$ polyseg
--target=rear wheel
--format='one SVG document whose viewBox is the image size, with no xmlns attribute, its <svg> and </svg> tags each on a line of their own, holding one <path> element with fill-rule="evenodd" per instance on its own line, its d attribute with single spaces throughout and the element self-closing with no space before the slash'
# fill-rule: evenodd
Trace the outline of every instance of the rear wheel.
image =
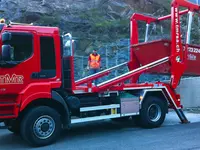
<svg viewBox="0 0 200 150">
<path fill-rule="evenodd" d="M 26 114 L 22 121 L 21 126 L 21 134 L 24 140 L 25 140 L 29 143 L 34 146 L 43 146 L 48 145 L 56 141 L 59 136 L 61 129 L 61 121 L 59 113 L 55 110 L 49 107 L 45 106 L 41 106 L 32 109 Z"/>
<path fill-rule="evenodd" d="M 162 123 L 164 122 L 167 111 L 167 104 L 165 100 L 160 99 L 156 97 L 147 97 L 142 104 L 142 107 L 140 111 L 140 116 L 137 117 L 137 124 L 138 124 L 145 128 L 155 128 L 161 126 Z"/>
</svg>

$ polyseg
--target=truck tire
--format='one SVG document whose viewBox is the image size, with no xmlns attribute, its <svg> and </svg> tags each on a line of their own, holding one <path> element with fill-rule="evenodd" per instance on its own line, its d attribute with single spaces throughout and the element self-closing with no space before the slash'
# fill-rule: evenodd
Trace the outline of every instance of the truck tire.
<svg viewBox="0 0 200 150">
<path fill-rule="evenodd" d="M 21 135 L 23 139 L 33 146 L 39 147 L 37 146 L 43 146 L 51 144 L 57 140 L 60 134 L 61 130 L 61 123 L 60 114 L 55 110 L 54 109 L 47 106 L 41 106 L 34 108 L 29 111 L 28 112 L 22 119 L 21 126 Z"/>
<path fill-rule="evenodd" d="M 166 116 L 167 110 L 167 104 L 165 100 L 160 99 L 156 97 L 154 97 L 150 96 L 146 98 L 142 104 L 142 108 L 140 110 L 140 114 L 141 115 L 137 116 L 137 121 L 140 121 L 136 123 L 139 125 L 145 128 L 156 128 L 160 126 L 164 121 Z"/>
</svg>

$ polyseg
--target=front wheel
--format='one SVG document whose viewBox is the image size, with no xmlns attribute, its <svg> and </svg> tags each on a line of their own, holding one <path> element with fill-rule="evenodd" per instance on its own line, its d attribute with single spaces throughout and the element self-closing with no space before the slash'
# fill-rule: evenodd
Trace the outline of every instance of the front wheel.
<svg viewBox="0 0 200 150">
<path fill-rule="evenodd" d="M 164 121 L 166 116 L 167 110 L 167 104 L 165 100 L 160 99 L 156 97 L 147 97 L 142 104 L 142 107 L 140 111 L 140 116 L 138 116 L 137 120 L 142 127 L 147 128 L 155 128 L 161 126 L 161 125 Z"/>
<path fill-rule="evenodd" d="M 55 110 L 49 107 L 45 106 L 41 106 L 32 109 L 26 114 L 21 123 L 21 134 L 24 140 L 25 140 L 29 143 L 34 146 L 43 146 L 48 145 L 56 141 L 57 137 L 58 138 L 61 131 L 61 121 L 59 113 Z"/>
</svg>

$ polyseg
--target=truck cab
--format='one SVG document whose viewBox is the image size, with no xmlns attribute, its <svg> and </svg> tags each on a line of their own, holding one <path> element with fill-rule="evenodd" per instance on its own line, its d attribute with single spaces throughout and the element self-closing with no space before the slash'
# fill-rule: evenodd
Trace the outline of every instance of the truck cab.
<svg viewBox="0 0 200 150">
<path fill-rule="evenodd" d="M 2 48 L 1 52 L 0 71 L 1 72 L 0 79 L 0 106 L 6 105 L 8 106 L 3 108 L 0 107 L 0 117 L 2 118 L 8 116 L 13 118 L 17 116 L 19 111 L 26 107 L 28 103 L 39 96 L 41 99 L 41 94 L 45 97 L 51 97 L 51 88 L 59 88 L 61 85 L 61 42 L 59 33 L 59 29 L 54 27 L 44 27 L 16 25 L 9 25 L 1 24 L 1 38 L 0 43 Z M 24 100 L 22 103 L 22 99 Z"/>
</svg>

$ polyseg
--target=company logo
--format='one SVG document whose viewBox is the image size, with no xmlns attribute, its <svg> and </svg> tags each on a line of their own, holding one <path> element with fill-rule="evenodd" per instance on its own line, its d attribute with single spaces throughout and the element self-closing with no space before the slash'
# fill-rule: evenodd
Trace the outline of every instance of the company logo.
<svg viewBox="0 0 200 150">
<path fill-rule="evenodd" d="M 18 75 L 14 74 L 11 76 L 8 74 L 4 75 L 0 75 L 0 84 L 23 84 L 23 80 L 25 78 L 21 75 Z"/>
</svg>

